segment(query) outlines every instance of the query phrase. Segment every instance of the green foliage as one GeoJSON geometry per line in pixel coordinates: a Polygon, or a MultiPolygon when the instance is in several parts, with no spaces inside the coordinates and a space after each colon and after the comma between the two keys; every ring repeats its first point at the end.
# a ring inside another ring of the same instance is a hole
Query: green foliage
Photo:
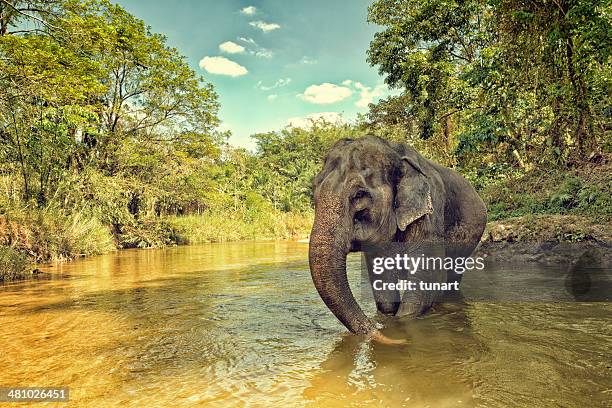
{"type": "Polygon", "coordinates": [[[289,127],[277,132],[272,132],[254,135],[257,145],[257,155],[258,159],[253,172],[253,186],[267,199],[271,202],[274,208],[283,211],[305,211],[312,208],[312,196],[311,187],[313,178],[320,169],[325,155],[333,143],[342,138],[361,136],[357,127],[349,125],[336,125],[322,121],[314,121],[308,129],[289,127]]]}
{"type": "Polygon", "coordinates": [[[109,231],[118,237],[117,244],[124,247],[158,246],[181,241],[159,216],[203,210],[225,180],[213,180],[212,175],[225,165],[220,155],[227,134],[217,132],[219,104],[213,88],[193,71],[178,51],[166,45],[165,37],[150,32],[145,23],[107,0],[49,2],[42,0],[26,5],[18,1],[2,2],[0,6],[0,90],[0,174],[5,182],[0,209],[24,233],[13,237],[19,248],[37,260],[63,259],[103,252],[114,248],[109,231]],[[18,13],[22,6],[32,8],[31,13],[18,13]]]}
{"type": "Polygon", "coordinates": [[[612,183],[609,172],[609,166],[599,166],[589,165],[574,174],[547,170],[535,170],[524,173],[517,172],[508,174],[503,177],[483,177],[484,181],[477,182],[476,185],[487,204],[490,220],[496,220],[527,215],[542,214],[570,214],[586,216],[597,223],[604,223],[612,220],[612,183]]]}
{"type": "Polygon", "coordinates": [[[39,206],[44,206],[66,178],[92,167],[107,176],[115,176],[119,171],[134,169],[142,180],[142,173],[173,160],[202,158],[214,154],[224,135],[216,133],[218,103],[212,86],[198,77],[176,50],[167,46],[164,37],[149,32],[144,23],[121,8],[105,0],[83,2],[63,1],[45,29],[23,35],[0,35],[0,87],[5,91],[0,98],[0,139],[4,147],[0,160],[4,171],[19,172],[23,184],[22,191],[24,202],[35,198],[39,206]]]}
{"type": "Polygon", "coordinates": [[[612,198],[610,194],[610,185],[607,192],[601,190],[600,186],[586,183],[582,178],[569,176],[560,187],[550,198],[548,203],[548,208],[553,211],[561,213],[567,210],[580,209],[587,209],[591,211],[595,211],[612,213],[612,198]]]}
{"type": "Polygon", "coordinates": [[[303,237],[309,233],[312,223],[312,213],[290,213],[266,210],[262,212],[249,211],[229,212],[218,212],[208,211],[198,215],[194,215],[170,217],[168,220],[178,234],[185,243],[194,244],[210,242],[220,242],[244,240],[287,239],[303,237]]]}
{"type": "Polygon", "coordinates": [[[25,276],[28,264],[27,257],[23,254],[10,247],[4,246],[0,246],[0,282],[10,280],[19,279],[25,276]]]}
{"type": "Polygon", "coordinates": [[[81,212],[66,214],[63,210],[52,208],[43,210],[23,208],[13,208],[0,217],[0,244],[9,245],[15,249],[30,256],[32,261],[37,262],[59,261],[73,259],[77,257],[101,254],[113,250],[115,246],[110,230],[96,218],[81,212]]]}
{"type": "MultiPolygon", "coordinates": [[[[36,261],[59,260],[108,251],[115,247],[154,247],[184,243],[186,234],[191,242],[297,236],[310,228],[302,222],[311,207],[310,185],[327,145],[352,130],[318,122],[309,130],[289,129],[256,136],[259,148],[256,154],[226,145],[227,134],[217,131],[219,105],[212,85],[196,75],[181,55],[167,44],[164,36],[150,32],[145,23],[107,0],[49,2],[42,0],[32,3],[32,17],[40,26],[32,30],[19,29],[32,23],[25,14],[7,12],[8,3],[2,1],[2,29],[0,33],[0,129],[0,173],[3,183],[0,211],[12,227],[6,230],[4,239],[36,261]],[[177,228],[192,223],[194,231],[177,228]],[[186,216],[183,222],[174,216],[186,216]]],[[[22,2],[11,2],[12,6],[20,8],[22,2]]]]}
{"type": "Polygon", "coordinates": [[[167,220],[156,218],[144,219],[122,227],[118,233],[119,240],[118,244],[120,248],[157,248],[172,245],[183,244],[187,243],[184,239],[167,220]]]}
{"type": "Polygon", "coordinates": [[[541,3],[500,1],[378,0],[369,9],[369,20],[383,27],[371,43],[368,58],[400,93],[378,103],[357,124],[343,125],[314,121],[304,128],[291,127],[254,135],[256,152],[228,146],[226,133],[218,131],[218,99],[212,85],[196,74],[177,51],[167,45],[165,37],[150,31],[146,24],[109,0],[31,0],[2,0],[0,8],[0,245],[9,246],[37,261],[59,260],[106,252],[116,247],[157,247],[176,244],[247,239],[289,238],[307,235],[312,221],[312,182],[329,147],[339,139],[371,133],[413,145],[427,157],[462,171],[483,194],[492,219],[528,214],[578,214],[610,220],[610,180],[568,173],[566,167],[579,166],[575,158],[593,151],[594,163],[610,149],[610,97],[612,88],[610,6],[602,1],[541,3]],[[545,173],[540,169],[552,166],[563,171],[545,173]]]}
{"type": "Polygon", "coordinates": [[[594,151],[600,151],[605,140],[610,138],[610,118],[612,27],[609,2],[598,0],[582,2],[565,1],[553,2],[469,0],[460,2],[436,0],[377,0],[369,7],[369,21],[384,27],[371,42],[367,57],[370,63],[377,66],[389,85],[403,91],[402,95],[390,97],[371,107],[368,117],[371,127],[399,126],[409,138],[431,139],[436,135],[441,135],[429,144],[437,144],[437,151],[454,154],[461,167],[470,168],[493,163],[525,167],[532,165],[566,164],[574,157],[583,157],[594,151]]]}

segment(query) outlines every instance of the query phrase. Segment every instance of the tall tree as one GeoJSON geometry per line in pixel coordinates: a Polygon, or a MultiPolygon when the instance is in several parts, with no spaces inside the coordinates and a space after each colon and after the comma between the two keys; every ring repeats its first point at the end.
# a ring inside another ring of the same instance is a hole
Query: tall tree
{"type": "Polygon", "coordinates": [[[459,157],[470,156],[470,152],[490,153],[521,166],[528,159],[534,161],[548,160],[565,161],[570,153],[583,155],[594,148],[610,132],[603,123],[609,122],[610,113],[601,106],[610,106],[610,42],[610,3],[602,0],[578,1],[565,0],[523,1],[473,0],[465,1],[427,0],[378,0],[369,8],[369,21],[384,27],[372,40],[368,54],[369,63],[377,66],[389,85],[404,90],[403,95],[389,98],[371,109],[369,118],[372,123],[395,123],[427,140],[435,134],[442,134],[448,145],[456,145],[459,157]],[[409,114],[411,120],[392,118],[409,114]]]}
{"type": "MultiPolygon", "coordinates": [[[[222,143],[224,136],[215,130],[219,122],[217,96],[212,87],[194,72],[176,50],[168,46],[164,37],[150,32],[143,22],[107,0],[69,1],[55,3],[52,13],[41,7],[48,2],[10,2],[11,15],[1,14],[11,28],[36,14],[47,18],[39,29],[22,33],[9,29],[0,39],[0,119],[1,163],[19,171],[23,184],[23,194],[26,200],[36,197],[42,205],[69,173],[80,173],[86,166],[93,165],[111,175],[118,173],[125,162],[120,151],[132,141],[139,141],[151,147],[152,151],[181,151],[191,157],[211,153],[210,146],[222,143]]],[[[6,11],[10,1],[2,0],[2,14],[6,11]]]]}

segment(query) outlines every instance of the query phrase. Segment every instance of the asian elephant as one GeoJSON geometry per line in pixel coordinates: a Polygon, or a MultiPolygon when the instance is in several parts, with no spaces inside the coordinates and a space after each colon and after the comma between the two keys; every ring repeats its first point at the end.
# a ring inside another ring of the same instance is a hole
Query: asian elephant
{"type": "MultiPolygon", "coordinates": [[[[360,138],[339,140],[328,152],[323,168],[313,181],[313,190],[315,206],[315,218],[310,238],[309,255],[310,268],[314,284],[325,304],[347,329],[354,333],[367,334],[382,342],[393,342],[378,331],[373,321],[364,314],[350,290],[346,273],[346,257],[349,252],[360,251],[364,245],[396,242],[427,241],[461,245],[453,256],[469,256],[478,244],[486,224],[486,207],[472,185],[456,172],[424,158],[413,148],[405,144],[388,141],[372,135],[360,138]]],[[[393,315],[397,309],[377,300],[378,311],[393,315]]]]}

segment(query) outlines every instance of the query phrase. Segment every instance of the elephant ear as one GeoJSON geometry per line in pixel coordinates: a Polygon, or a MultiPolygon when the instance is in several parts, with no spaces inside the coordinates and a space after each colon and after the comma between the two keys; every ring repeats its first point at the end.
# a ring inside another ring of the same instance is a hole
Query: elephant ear
{"type": "Polygon", "coordinates": [[[433,212],[433,208],[429,183],[427,177],[423,172],[418,164],[414,159],[404,156],[402,160],[400,175],[400,179],[397,185],[397,190],[395,198],[395,209],[397,225],[401,231],[405,231],[408,225],[420,218],[433,212]]]}

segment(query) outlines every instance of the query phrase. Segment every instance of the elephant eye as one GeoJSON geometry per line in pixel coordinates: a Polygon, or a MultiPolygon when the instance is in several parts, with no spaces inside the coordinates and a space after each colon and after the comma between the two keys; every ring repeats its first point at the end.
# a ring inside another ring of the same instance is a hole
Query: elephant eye
{"type": "Polygon", "coordinates": [[[363,190],[359,190],[354,196],[354,199],[358,199],[369,196],[369,193],[367,191],[363,190]]]}

